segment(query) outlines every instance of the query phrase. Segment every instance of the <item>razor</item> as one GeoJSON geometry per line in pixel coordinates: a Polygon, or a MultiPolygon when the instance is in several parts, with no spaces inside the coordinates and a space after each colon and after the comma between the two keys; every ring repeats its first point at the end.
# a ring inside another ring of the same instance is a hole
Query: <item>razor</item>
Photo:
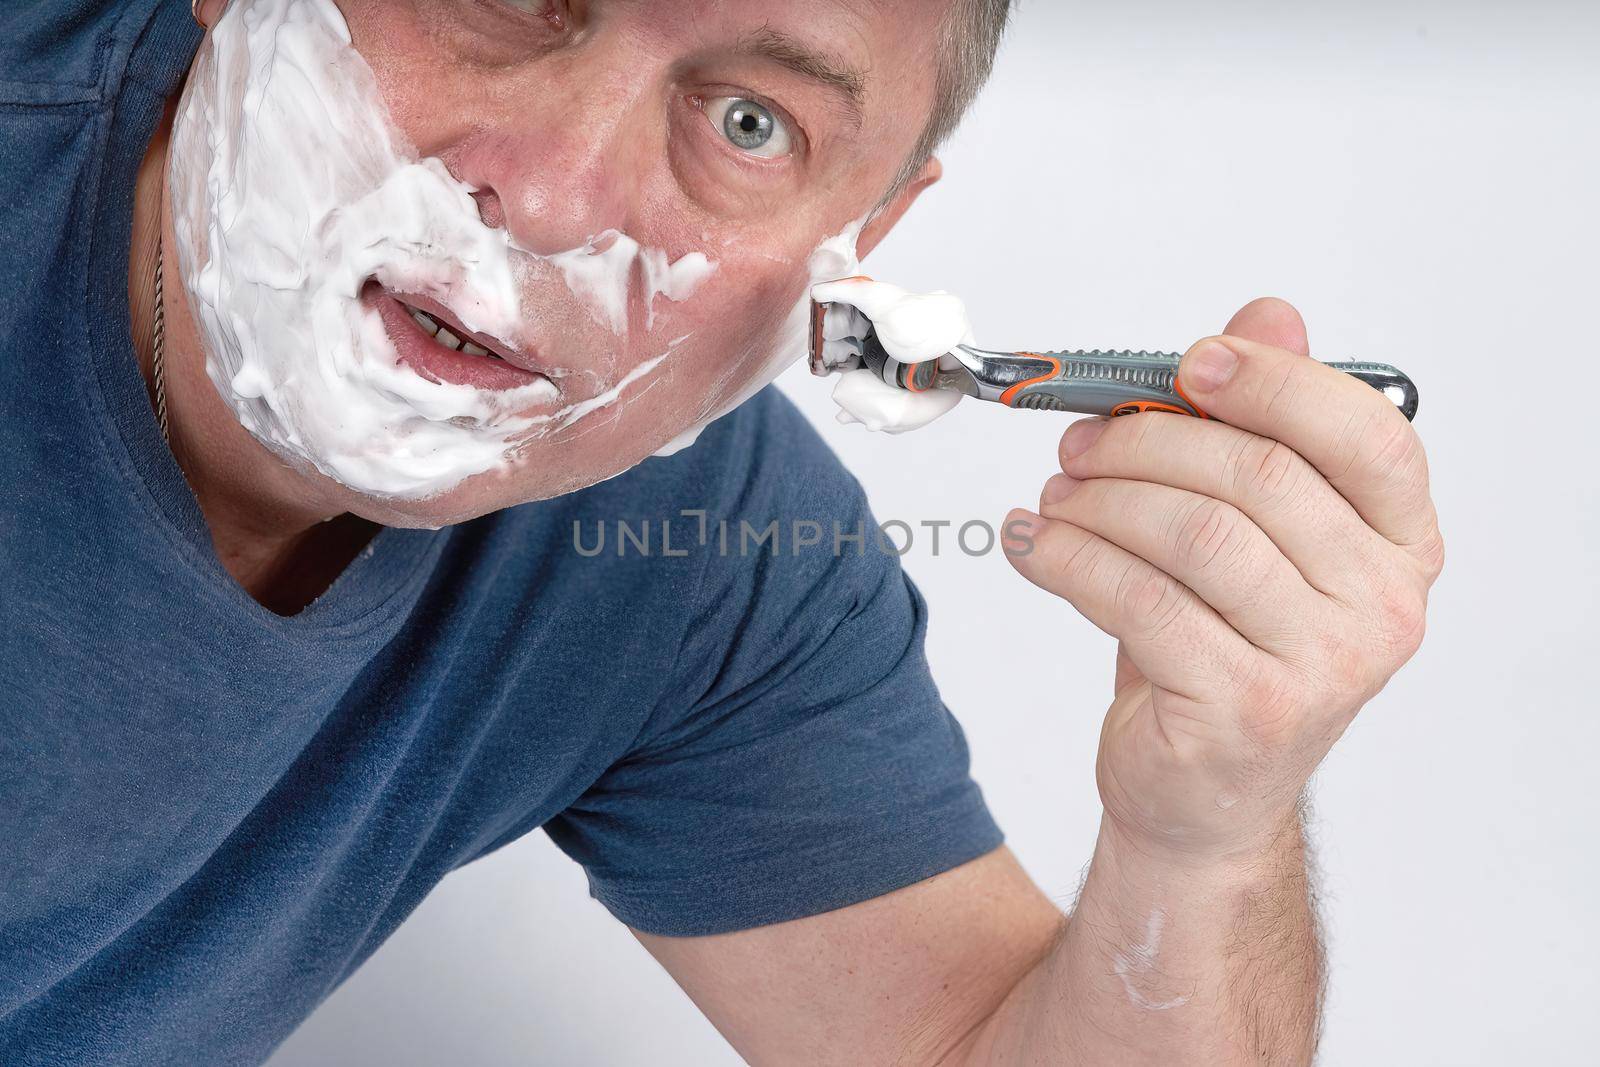
{"type": "MultiPolygon", "coordinates": [[[[891,386],[913,392],[942,389],[1015,408],[1113,416],[1155,411],[1209,418],[1206,412],[1186,396],[1177,378],[1181,356],[1173,353],[1121,351],[996,352],[960,344],[940,358],[905,364],[888,353],[867,318],[857,309],[849,307],[857,322],[866,323],[865,335],[827,341],[823,326],[833,303],[812,301],[809,368],[819,377],[850,366],[865,368],[891,386]],[[849,355],[846,362],[824,358],[825,348],[833,345],[836,358],[841,344],[849,355]]],[[[1418,391],[1411,379],[1397,368],[1383,363],[1347,361],[1324,364],[1367,383],[1392,401],[1408,421],[1414,419],[1419,405],[1418,391]]]]}

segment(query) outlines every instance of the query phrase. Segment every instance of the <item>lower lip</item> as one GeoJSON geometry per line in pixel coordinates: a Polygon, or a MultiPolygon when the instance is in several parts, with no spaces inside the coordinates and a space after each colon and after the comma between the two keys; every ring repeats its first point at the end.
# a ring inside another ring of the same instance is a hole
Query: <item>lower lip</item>
{"type": "Polygon", "coordinates": [[[398,361],[429,380],[465,386],[484,391],[502,391],[513,390],[549,380],[545,376],[522,369],[492,356],[478,356],[451,349],[437,342],[415,321],[407,308],[384,290],[373,287],[362,300],[377,311],[396,349],[398,361]]]}

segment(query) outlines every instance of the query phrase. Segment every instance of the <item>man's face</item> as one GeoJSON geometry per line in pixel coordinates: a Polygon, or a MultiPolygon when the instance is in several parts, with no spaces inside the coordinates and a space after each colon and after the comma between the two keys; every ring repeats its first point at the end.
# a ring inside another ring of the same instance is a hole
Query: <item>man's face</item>
{"type": "MultiPolygon", "coordinates": [[[[619,231],[674,260],[698,250],[715,262],[715,270],[682,302],[657,297],[648,309],[636,278],[623,331],[607,325],[555,270],[525,272],[520,281],[525,337],[541,365],[559,368],[560,404],[580,403],[612,390],[632,369],[668,354],[610,405],[526,443],[508,470],[480,475],[431,500],[372,502],[351,493],[349,509],[387,522],[447,522],[589,485],[635,464],[726,404],[771,364],[781,330],[806,288],[811,251],[873,209],[912,150],[932,105],[934,76],[931,58],[942,6],[917,0],[614,0],[569,4],[532,0],[340,0],[355,46],[373,70],[396,123],[424,157],[438,157],[456,178],[474,188],[484,222],[508,230],[519,248],[546,256],[573,249],[608,231],[619,231]]],[[[878,225],[863,235],[862,251],[882,236],[878,225]]]]}

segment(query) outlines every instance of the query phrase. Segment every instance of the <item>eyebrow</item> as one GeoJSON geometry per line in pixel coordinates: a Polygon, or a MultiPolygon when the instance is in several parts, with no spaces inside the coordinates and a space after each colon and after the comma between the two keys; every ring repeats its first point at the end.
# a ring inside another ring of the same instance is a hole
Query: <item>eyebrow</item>
{"type": "Polygon", "coordinates": [[[815,50],[792,36],[769,27],[764,27],[741,40],[739,50],[747,54],[767,59],[803,77],[819,83],[838,96],[858,126],[863,122],[866,88],[866,73],[837,58],[815,50]]]}

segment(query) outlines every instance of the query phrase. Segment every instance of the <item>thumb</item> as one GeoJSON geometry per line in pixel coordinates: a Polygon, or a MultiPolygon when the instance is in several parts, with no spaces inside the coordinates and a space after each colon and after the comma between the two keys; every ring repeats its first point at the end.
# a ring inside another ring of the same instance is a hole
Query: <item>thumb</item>
{"type": "Polygon", "coordinates": [[[1114,695],[1120,695],[1122,691],[1131,685],[1145,680],[1144,675],[1134,664],[1128,654],[1125,645],[1119,641],[1116,654],[1114,684],[1114,695]]]}
{"type": "Polygon", "coordinates": [[[1309,356],[1310,350],[1303,318],[1293,306],[1281,299],[1264,297],[1252,301],[1235,314],[1224,330],[1224,334],[1252,341],[1296,353],[1302,356],[1309,356]]]}

